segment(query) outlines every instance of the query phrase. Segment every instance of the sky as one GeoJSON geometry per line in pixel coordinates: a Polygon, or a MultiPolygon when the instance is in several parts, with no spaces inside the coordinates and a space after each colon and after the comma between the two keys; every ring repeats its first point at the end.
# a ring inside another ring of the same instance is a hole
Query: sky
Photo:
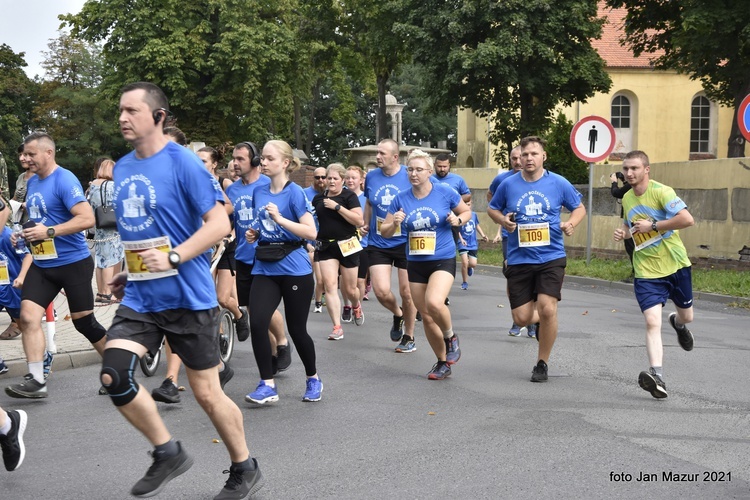
{"type": "Polygon", "coordinates": [[[24,58],[28,65],[24,69],[29,77],[33,79],[36,75],[43,76],[45,70],[40,66],[44,58],[42,52],[49,51],[48,44],[50,40],[58,37],[58,30],[60,22],[57,16],[65,13],[79,13],[86,0],[0,0],[0,44],[8,44],[15,53],[25,52],[24,58]]]}

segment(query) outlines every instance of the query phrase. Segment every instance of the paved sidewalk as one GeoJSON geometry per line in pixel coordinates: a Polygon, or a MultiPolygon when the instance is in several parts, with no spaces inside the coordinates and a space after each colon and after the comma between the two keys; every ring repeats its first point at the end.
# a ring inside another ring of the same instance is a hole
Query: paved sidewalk
{"type": "MultiPolygon", "coordinates": [[[[54,359],[52,370],[56,371],[99,363],[101,358],[86,338],[75,329],[69,314],[68,304],[64,295],[60,294],[53,300],[58,316],[55,326],[56,332],[54,338],[57,350],[54,359]]],[[[10,340],[0,340],[0,353],[10,370],[5,376],[7,378],[25,375],[28,371],[22,344],[22,335],[10,340]]],[[[101,306],[95,304],[94,313],[97,319],[106,329],[110,325],[118,304],[101,306]]],[[[0,331],[4,330],[11,321],[6,313],[0,313],[0,331]]],[[[46,326],[43,322],[42,328],[46,333],[46,326]]]]}

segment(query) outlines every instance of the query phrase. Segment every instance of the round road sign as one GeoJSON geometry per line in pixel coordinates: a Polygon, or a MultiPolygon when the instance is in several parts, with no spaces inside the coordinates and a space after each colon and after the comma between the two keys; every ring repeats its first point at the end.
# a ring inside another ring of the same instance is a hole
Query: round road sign
{"type": "Polygon", "coordinates": [[[738,109],[737,118],[739,128],[742,134],[747,141],[750,141],[750,94],[743,99],[743,100],[738,109]]]}
{"type": "Polygon", "coordinates": [[[575,154],[584,161],[591,163],[597,162],[605,159],[610,155],[614,148],[615,142],[615,131],[609,121],[601,117],[592,115],[584,118],[577,122],[571,131],[570,142],[572,148],[575,154]]]}

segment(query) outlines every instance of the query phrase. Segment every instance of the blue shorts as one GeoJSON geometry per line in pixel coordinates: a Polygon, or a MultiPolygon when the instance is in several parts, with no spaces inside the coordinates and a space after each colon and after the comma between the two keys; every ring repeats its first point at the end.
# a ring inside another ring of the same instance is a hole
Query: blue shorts
{"type": "Polygon", "coordinates": [[[665,305],[668,299],[672,300],[676,307],[683,309],[687,309],[693,306],[692,280],[691,267],[689,266],[679,270],[673,274],[662,278],[655,278],[651,279],[643,278],[634,278],[634,292],[642,312],[659,304],[665,305]]]}

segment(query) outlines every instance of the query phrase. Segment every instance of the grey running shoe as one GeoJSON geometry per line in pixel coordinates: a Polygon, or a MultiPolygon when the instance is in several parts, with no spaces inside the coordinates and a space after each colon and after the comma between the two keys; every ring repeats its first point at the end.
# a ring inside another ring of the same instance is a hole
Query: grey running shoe
{"type": "Polygon", "coordinates": [[[649,393],[655,398],[659,399],[666,398],[668,395],[666,389],[666,385],[662,378],[651,368],[648,373],[644,371],[639,374],[639,386],[649,393]]]}
{"type": "Polygon", "coordinates": [[[669,316],[669,321],[671,325],[676,332],[680,346],[686,351],[692,351],[694,343],[694,339],[692,334],[690,330],[684,325],[678,325],[677,320],[676,313],[672,312],[669,316]]]}
{"type": "Polygon", "coordinates": [[[546,382],[548,379],[548,368],[547,364],[543,361],[539,360],[537,364],[533,367],[531,379],[532,382],[546,382]]]}
{"type": "Polygon", "coordinates": [[[153,390],[151,394],[154,400],[157,401],[170,404],[179,403],[181,398],[177,387],[170,376],[164,380],[160,387],[153,390]]]}
{"type": "Polygon", "coordinates": [[[404,321],[403,316],[399,316],[393,315],[393,323],[392,327],[390,331],[390,336],[391,340],[395,342],[399,342],[404,334],[404,330],[403,329],[404,325],[404,321]]]}
{"type": "Polygon", "coordinates": [[[238,471],[232,467],[228,470],[222,472],[230,475],[223,489],[213,500],[236,500],[243,499],[256,493],[262,488],[264,484],[263,477],[256,459],[252,459],[256,469],[249,471],[238,471]]]}
{"type": "Polygon", "coordinates": [[[409,353],[413,352],[417,350],[414,339],[408,336],[404,335],[399,343],[395,349],[395,352],[400,353],[409,353]]]}
{"type": "Polygon", "coordinates": [[[442,380],[451,375],[452,371],[450,366],[446,363],[438,362],[433,367],[427,376],[429,380],[442,380]]]}
{"type": "Polygon", "coordinates": [[[48,396],[46,383],[39,383],[34,379],[32,374],[28,373],[24,378],[24,382],[6,387],[5,391],[8,396],[15,398],[25,398],[34,399],[45,398],[48,396]]]}
{"type": "Polygon", "coordinates": [[[347,323],[351,323],[352,319],[352,307],[350,306],[344,306],[341,319],[342,319],[342,321],[347,323]]]}
{"type": "Polygon", "coordinates": [[[12,411],[7,411],[7,416],[11,423],[11,428],[7,435],[0,435],[0,446],[2,450],[4,464],[7,471],[14,471],[19,468],[23,461],[25,456],[25,446],[23,441],[23,437],[27,423],[27,414],[22,410],[14,410],[12,411]]]}
{"type": "MultiPolygon", "coordinates": [[[[169,481],[189,470],[193,464],[193,459],[184,450],[180,442],[178,441],[179,452],[176,456],[159,459],[154,457],[154,462],[143,477],[134,486],[131,490],[131,494],[137,497],[144,498],[157,495],[169,481]]],[[[150,455],[154,456],[153,451],[150,455]]]]}
{"type": "Polygon", "coordinates": [[[446,361],[448,365],[452,365],[456,363],[461,357],[461,353],[458,336],[454,333],[453,337],[448,339],[444,339],[446,346],[446,361]]]}

